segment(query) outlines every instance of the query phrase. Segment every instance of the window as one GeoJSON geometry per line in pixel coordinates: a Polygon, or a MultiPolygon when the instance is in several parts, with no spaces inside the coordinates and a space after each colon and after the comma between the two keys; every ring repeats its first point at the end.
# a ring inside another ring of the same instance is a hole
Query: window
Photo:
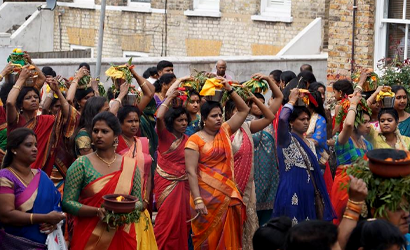
{"type": "Polygon", "coordinates": [[[142,10],[149,10],[151,7],[151,0],[128,0],[128,6],[138,8],[142,10]]]}
{"type": "Polygon", "coordinates": [[[410,44],[409,30],[410,26],[410,0],[377,0],[375,34],[375,46],[374,57],[375,69],[379,60],[386,57],[392,58],[398,56],[401,61],[410,57],[410,52],[409,48],[410,44]]]}
{"type": "Polygon", "coordinates": [[[196,16],[217,17],[221,17],[220,8],[220,0],[194,0],[193,3],[193,10],[188,10],[184,12],[185,15],[190,16],[196,16]]]}
{"type": "Polygon", "coordinates": [[[95,1],[93,0],[74,0],[74,3],[79,6],[93,6],[95,5],[95,1]]]}
{"type": "Polygon", "coordinates": [[[90,50],[91,52],[91,56],[89,57],[94,58],[94,53],[95,55],[94,51],[95,51],[93,47],[84,46],[76,45],[70,45],[70,51],[74,51],[78,50],[85,51],[90,50]]]}
{"type": "Polygon", "coordinates": [[[292,22],[293,20],[292,16],[291,15],[291,0],[261,0],[261,4],[260,15],[256,15],[252,16],[252,20],[261,21],[267,21],[288,22],[292,22]]]}
{"type": "Polygon", "coordinates": [[[128,51],[123,51],[123,57],[127,58],[134,57],[149,57],[149,54],[147,53],[142,52],[128,51]]]}

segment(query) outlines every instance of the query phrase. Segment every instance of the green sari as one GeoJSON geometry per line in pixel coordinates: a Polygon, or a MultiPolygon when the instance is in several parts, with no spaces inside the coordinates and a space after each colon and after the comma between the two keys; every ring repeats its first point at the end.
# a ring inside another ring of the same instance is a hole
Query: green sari
{"type": "Polygon", "coordinates": [[[400,131],[401,135],[410,137],[410,117],[405,120],[399,123],[398,127],[400,131]]]}

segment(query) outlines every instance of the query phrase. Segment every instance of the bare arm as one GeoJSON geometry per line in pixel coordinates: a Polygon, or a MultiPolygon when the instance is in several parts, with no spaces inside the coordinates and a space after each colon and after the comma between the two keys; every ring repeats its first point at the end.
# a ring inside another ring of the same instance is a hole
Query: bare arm
{"type": "MultiPolygon", "coordinates": [[[[186,172],[187,170],[189,184],[192,196],[195,200],[195,198],[201,197],[199,189],[197,172],[197,168],[199,159],[199,152],[196,151],[191,149],[185,149],[185,158],[186,172]]],[[[205,205],[203,203],[195,205],[195,210],[199,213],[207,214],[207,210],[205,205]]]]}
{"type": "MultiPolygon", "coordinates": [[[[335,121],[334,127],[332,131],[332,136],[336,135],[336,133],[340,131],[340,124],[335,121]]],[[[335,108],[335,116],[337,116],[341,108],[341,106],[340,105],[336,105],[335,108]]]]}
{"type": "Polygon", "coordinates": [[[361,98],[360,94],[348,99],[350,102],[350,107],[344,122],[343,128],[337,139],[339,144],[343,145],[348,142],[348,140],[352,134],[353,132],[356,114],[356,107],[361,98]]]}
{"type": "MultiPolygon", "coordinates": [[[[234,91],[230,94],[230,97],[233,101],[236,107],[238,112],[233,115],[227,122],[231,129],[231,132],[234,133],[241,127],[246,118],[249,113],[249,108],[240,96],[234,91]]],[[[232,90],[232,88],[229,84],[229,81],[225,80],[224,81],[225,88],[228,92],[232,90]]]]}
{"type": "Polygon", "coordinates": [[[171,94],[175,91],[174,90],[178,88],[181,82],[188,80],[192,78],[191,76],[184,76],[186,77],[179,78],[175,81],[167,91],[166,96],[172,95],[171,94]]]}
{"type": "Polygon", "coordinates": [[[31,56],[26,52],[28,51],[24,51],[24,57],[27,61],[30,64],[34,66],[38,76],[37,81],[35,87],[36,88],[39,90],[41,89],[44,84],[46,77],[43,73],[41,69],[32,61],[31,56]]]}
{"type": "Polygon", "coordinates": [[[384,86],[379,86],[376,90],[367,100],[367,105],[369,106],[373,104],[376,100],[376,98],[379,93],[383,87],[384,86]]]}
{"type": "Polygon", "coordinates": [[[117,113],[120,107],[121,107],[121,103],[123,99],[127,94],[129,89],[129,84],[127,83],[123,83],[120,87],[120,92],[117,98],[110,103],[110,107],[109,111],[115,115],[117,115],[117,113]]]}
{"type": "Polygon", "coordinates": [[[63,117],[65,123],[68,119],[70,111],[70,106],[69,104],[59,89],[57,80],[53,78],[49,78],[48,80],[47,78],[47,82],[50,86],[50,87],[57,96],[61,103],[61,110],[63,117]]]}
{"type": "Polygon", "coordinates": [[[178,96],[179,94],[178,90],[175,90],[171,95],[167,97],[164,101],[159,107],[157,111],[157,130],[160,131],[161,131],[166,128],[164,119],[165,117],[165,115],[172,100],[178,96]]]}
{"type": "Polygon", "coordinates": [[[50,92],[45,94],[45,99],[42,106],[42,114],[47,115],[48,115],[50,111],[49,109],[53,100],[54,96],[54,94],[52,90],[50,90],[50,92]]]}
{"type": "Polygon", "coordinates": [[[252,96],[252,101],[258,106],[261,111],[263,115],[263,118],[251,121],[250,126],[251,133],[255,133],[262,130],[269,125],[273,121],[274,117],[274,115],[269,108],[265,105],[257,98],[253,95],[252,96]]]}
{"type": "Polygon", "coordinates": [[[66,99],[67,100],[69,104],[73,105],[78,84],[79,80],[84,76],[89,74],[88,70],[84,68],[80,68],[76,73],[73,80],[70,84],[70,86],[67,92],[66,99]]]}
{"type": "Polygon", "coordinates": [[[154,96],[155,92],[155,87],[142,77],[137,74],[133,68],[130,68],[130,70],[136,80],[141,88],[143,95],[140,102],[136,104],[136,105],[141,112],[145,109],[145,107],[149,104],[151,100],[154,96]],[[152,85],[152,89],[151,87],[152,85]]]}
{"type": "Polygon", "coordinates": [[[8,126],[9,126],[15,123],[17,119],[17,115],[18,113],[16,105],[17,98],[27,78],[29,77],[30,73],[27,66],[23,67],[20,73],[20,75],[16,83],[10,91],[7,98],[6,105],[6,112],[7,122],[8,126]]]}
{"type": "Polygon", "coordinates": [[[269,107],[270,111],[275,115],[281,105],[283,100],[283,95],[280,89],[273,81],[269,76],[266,76],[258,73],[253,75],[252,78],[255,78],[261,80],[266,80],[272,92],[272,97],[274,97],[274,99],[269,107]]]}

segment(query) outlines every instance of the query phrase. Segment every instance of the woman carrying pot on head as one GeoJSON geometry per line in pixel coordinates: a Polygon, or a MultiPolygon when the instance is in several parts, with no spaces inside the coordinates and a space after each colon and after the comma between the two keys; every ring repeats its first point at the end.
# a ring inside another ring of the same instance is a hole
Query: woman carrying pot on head
{"type": "Polygon", "coordinates": [[[9,134],[7,146],[7,153],[4,159],[2,167],[0,171],[0,235],[0,249],[14,249],[18,250],[35,249],[48,249],[45,244],[48,234],[54,231],[58,223],[65,218],[65,214],[61,212],[60,202],[61,198],[60,193],[55,188],[53,183],[44,172],[39,169],[31,169],[30,166],[36,160],[38,152],[36,134],[31,130],[27,128],[19,128],[14,130],[9,134]]]}
{"type": "Polygon", "coordinates": [[[154,98],[156,102],[156,104],[157,110],[162,103],[163,103],[167,96],[167,92],[170,88],[177,80],[176,76],[172,73],[166,73],[168,74],[164,74],[154,83],[155,89],[155,93],[154,98]]]}
{"type": "Polygon", "coordinates": [[[187,110],[181,106],[183,101],[180,97],[180,91],[176,90],[160,105],[157,114],[157,133],[159,138],[158,157],[158,165],[155,172],[154,181],[154,191],[158,213],[155,222],[155,235],[158,243],[159,249],[188,249],[188,242],[191,226],[189,220],[191,219],[189,199],[189,188],[188,177],[186,171],[184,150],[188,137],[185,133],[190,120],[190,116],[187,110]]]}
{"type": "MultiPolygon", "coordinates": [[[[260,111],[259,119],[244,122],[241,127],[235,134],[231,135],[232,149],[234,157],[234,175],[237,186],[243,197],[243,201],[246,207],[246,217],[243,234],[243,249],[252,249],[252,237],[260,225],[257,214],[257,196],[261,197],[261,193],[256,193],[255,189],[254,148],[252,133],[257,133],[267,127],[272,125],[272,123],[274,116],[271,110],[276,110],[282,101],[283,96],[278,86],[275,84],[273,87],[273,95],[276,101],[271,102],[269,107],[264,104],[264,100],[259,98],[252,94],[249,99],[250,105],[254,111],[257,107],[260,111]]],[[[228,100],[225,105],[225,120],[229,120],[237,111],[235,104],[233,100],[228,100]]],[[[266,171],[265,174],[267,179],[272,179],[271,172],[275,175],[275,171],[266,171]]],[[[263,172],[259,169],[259,175],[263,172]]],[[[274,191],[276,195],[276,188],[274,191]]]]}
{"type": "Polygon", "coordinates": [[[141,174],[138,167],[138,163],[132,158],[116,154],[115,149],[118,143],[118,137],[121,133],[121,126],[117,118],[110,112],[102,112],[94,117],[91,127],[92,129],[92,140],[96,149],[94,153],[78,158],[68,170],[64,191],[63,204],[63,209],[69,213],[76,216],[75,219],[72,239],[70,248],[73,250],[81,249],[112,249],[135,250],[139,244],[145,244],[142,242],[138,242],[139,236],[137,232],[138,223],[144,223],[145,226],[152,227],[150,220],[145,215],[142,211],[144,209],[142,203],[141,174]],[[138,201],[136,208],[133,212],[138,214],[139,218],[139,222],[134,220],[129,224],[114,227],[110,224],[108,225],[101,220],[109,213],[101,206],[103,203],[103,196],[109,194],[116,194],[131,195],[137,197],[138,201]]]}
{"type": "Polygon", "coordinates": [[[190,118],[190,122],[185,132],[186,135],[190,136],[199,131],[200,129],[200,115],[198,114],[200,110],[201,98],[201,97],[197,91],[193,90],[188,93],[189,97],[186,102],[186,110],[188,111],[190,118]]]}
{"type": "MultiPolygon", "coordinates": [[[[268,222],[271,217],[279,180],[278,164],[276,154],[275,130],[272,122],[261,129],[252,131],[252,137],[254,144],[254,155],[253,159],[254,167],[254,174],[256,197],[256,207],[260,226],[268,222]]],[[[275,83],[267,76],[257,73],[251,77],[258,80],[266,80],[272,92],[274,98],[269,107],[269,111],[273,114],[276,114],[283,100],[283,95],[275,83]]],[[[258,99],[264,106],[265,98],[261,93],[255,93],[255,98],[251,99],[248,104],[250,112],[246,120],[252,122],[257,121],[261,122],[267,114],[262,111],[261,107],[253,100],[258,99]]]]}
{"type": "Polygon", "coordinates": [[[235,184],[232,148],[230,136],[238,130],[247,117],[249,110],[246,104],[225,80],[223,82],[225,89],[235,103],[238,110],[236,114],[232,116],[230,120],[222,123],[222,108],[219,102],[206,102],[201,108],[202,130],[193,135],[189,138],[185,148],[185,161],[191,192],[190,204],[192,209],[191,216],[193,216],[191,224],[193,233],[192,238],[195,249],[238,249],[242,248],[242,238],[243,216],[244,206],[241,195],[235,184]]]}
{"type": "MultiPolygon", "coordinates": [[[[147,209],[150,201],[150,195],[152,191],[152,178],[151,169],[152,159],[149,153],[149,140],[145,137],[137,137],[140,126],[140,110],[135,106],[125,105],[118,111],[117,116],[121,126],[121,135],[118,136],[118,144],[116,148],[117,153],[125,157],[129,157],[135,159],[137,163],[137,167],[140,173],[142,200],[144,206],[144,210],[143,212],[147,218],[151,218],[147,209]]],[[[137,234],[138,238],[137,241],[138,245],[137,249],[156,249],[157,247],[155,241],[154,230],[150,223],[147,229],[145,221],[141,220],[137,225],[137,234]]]]}
{"type": "Polygon", "coordinates": [[[278,155],[280,175],[280,179],[274,206],[273,217],[284,216],[291,218],[294,225],[305,220],[315,220],[317,219],[329,221],[333,220],[334,216],[334,212],[328,195],[323,177],[321,173],[319,163],[317,159],[315,146],[313,142],[304,137],[308,129],[311,115],[306,106],[295,106],[299,96],[299,89],[295,88],[291,90],[288,103],[284,105],[280,115],[278,131],[281,131],[281,136],[278,136],[278,155]]]}
{"type": "Polygon", "coordinates": [[[410,136],[410,115],[407,111],[406,113],[406,109],[408,106],[408,93],[406,89],[402,86],[401,85],[397,85],[392,87],[392,90],[395,94],[395,100],[394,107],[398,113],[399,117],[399,123],[398,127],[400,131],[401,134],[405,136],[410,136]]]}
{"type": "MultiPolygon", "coordinates": [[[[349,180],[349,176],[345,172],[347,168],[351,166],[352,163],[358,159],[363,158],[369,150],[373,149],[373,145],[367,140],[365,138],[370,132],[371,126],[369,122],[370,120],[369,108],[366,104],[366,101],[362,98],[360,93],[355,93],[354,96],[349,97],[349,101],[347,113],[341,133],[337,137],[335,147],[338,168],[337,168],[331,193],[331,200],[337,216],[333,221],[334,224],[338,225],[342,218],[348,199],[347,190],[341,188],[342,184],[347,184],[349,180]]],[[[334,115],[336,116],[341,115],[344,111],[339,112],[341,113],[334,115]]]]}
{"type": "Polygon", "coordinates": [[[38,138],[38,146],[39,156],[33,164],[31,168],[39,168],[44,170],[49,176],[51,172],[53,162],[48,162],[51,164],[45,164],[52,151],[54,150],[62,129],[65,137],[69,137],[73,134],[76,121],[74,114],[75,112],[70,106],[62,94],[56,82],[52,78],[46,80],[52,89],[58,96],[62,104],[61,112],[57,116],[49,115],[41,115],[37,116],[37,112],[39,108],[39,93],[37,89],[33,87],[26,87],[25,85],[26,79],[30,78],[30,71],[25,67],[23,67],[18,80],[9,93],[7,100],[6,106],[8,133],[19,127],[26,127],[34,130],[38,138]]]}

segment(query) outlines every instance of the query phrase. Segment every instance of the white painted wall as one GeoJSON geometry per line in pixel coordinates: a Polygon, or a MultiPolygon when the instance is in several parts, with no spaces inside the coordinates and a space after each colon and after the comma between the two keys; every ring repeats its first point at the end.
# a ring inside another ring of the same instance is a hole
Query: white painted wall
{"type": "MultiPolygon", "coordinates": [[[[319,55],[301,56],[245,56],[223,57],[168,57],[164,58],[156,57],[134,58],[133,63],[136,67],[137,73],[142,74],[149,67],[155,66],[161,60],[168,60],[174,63],[174,71],[177,77],[182,77],[191,74],[195,69],[199,71],[205,70],[209,72],[213,70],[216,62],[220,59],[227,60],[227,73],[233,76],[235,80],[242,81],[249,80],[253,73],[261,72],[268,75],[272,70],[278,69],[283,70],[291,70],[298,74],[300,66],[305,63],[311,64],[313,68],[316,78],[320,81],[326,82],[327,53],[319,55]]],[[[50,66],[55,70],[57,74],[67,77],[73,76],[79,64],[83,62],[89,63],[91,67],[91,74],[95,78],[95,59],[86,58],[88,59],[38,59],[33,61],[41,67],[50,66]]],[[[108,69],[111,63],[118,65],[127,63],[128,58],[103,58],[100,78],[102,82],[106,82],[106,87],[112,84],[106,81],[105,71],[108,69]]],[[[0,59],[0,64],[3,62],[0,59]]]]}
{"type": "Polygon", "coordinates": [[[276,56],[295,55],[315,55],[321,53],[322,39],[322,18],[316,18],[307,26],[284,47],[276,56]]]}
{"type": "Polygon", "coordinates": [[[53,43],[54,13],[53,11],[43,10],[41,11],[35,10],[27,21],[23,23],[21,27],[15,32],[11,36],[11,46],[21,46],[25,51],[36,52],[42,52],[53,51],[53,43]]]}
{"type": "Polygon", "coordinates": [[[25,18],[30,15],[31,15],[36,11],[38,6],[44,4],[40,2],[4,2],[0,0],[0,32],[4,32],[11,28],[13,24],[14,25],[22,25],[26,21],[25,18]]]}

